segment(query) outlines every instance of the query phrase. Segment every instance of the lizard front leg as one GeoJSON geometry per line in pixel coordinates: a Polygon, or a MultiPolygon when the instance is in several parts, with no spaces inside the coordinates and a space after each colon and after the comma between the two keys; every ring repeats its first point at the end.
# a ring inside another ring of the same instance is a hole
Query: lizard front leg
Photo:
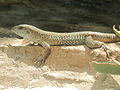
{"type": "Polygon", "coordinates": [[[110,54],[109,51],[112,52],[118,56],[119,56],[119,54],[113,50],[109,49],[111,48],[109,47],[103,42],[95,40],[93,40],[91,36],[88,36],[87,38],[86,36],[85,43],[89,48],[101,48],[99,47],[103,48],[106,53],[108,58],[106,59],[110,58],[110,54]]]}
{"type": "Polygon", "coordinates": [[[37,43],[41,44],[44,49],[44,50],[41,55],[40,55],[36,58],[35,59],[35,64],[37,64],[37,66],[43,66],[45,64],[46,60],[50,54],[51,52],[50,46],[47,42],[43,41],[42,42],[40,41],[37,43]]]}

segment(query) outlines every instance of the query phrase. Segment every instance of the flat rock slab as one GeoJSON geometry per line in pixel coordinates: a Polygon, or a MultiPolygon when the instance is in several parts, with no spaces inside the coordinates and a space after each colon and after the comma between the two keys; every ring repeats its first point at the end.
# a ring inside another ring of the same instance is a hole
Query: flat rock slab
{"type": "MultiPolygon", "coordinates": [[[[24,40],[20,39],[4,38],[0,38],[0,70],[1,68],[0,75],[0,87],[1,89],[5,89],[11,87],[19,89],[26,88],[31,89],[29,88],[34,88],[42,90],[46,90],[44,89],[40,89],[41,87],[46,86],[46,87],[51,86],[48,88],[54,88],[62,90],[62,89],[67,88],[72,88],[67,90],[99,90],[97,89],[102,90],[108,89],[119,90],[120,88],[119,83],[120,85],[120,76],[100,74],[96,79],[96,72],[94,72],[90,66],[90,62],[94,60],[95,61],[103,60],[104,62],[106,59],[106,53],[104,50],[100,49],[93,49],[95,50],[90,49],[84,45],[74,46],[51,46],[51,51],[52,51],[44,66],[38,68],[34,63],[34,59],[40,55],[44,49],[40,46],[26,46],[22,44],[24,40]]],[[[115,43],[110,43],[109,46],[114,50],[118,52],[120,52],[120,45],[119,43],[113,44],[115,43]]],[[[116,57],[118,61],[120,58],[116,57]]],[[[110,57],[114,57],[114,55],[112,56],[110,57]]]]}

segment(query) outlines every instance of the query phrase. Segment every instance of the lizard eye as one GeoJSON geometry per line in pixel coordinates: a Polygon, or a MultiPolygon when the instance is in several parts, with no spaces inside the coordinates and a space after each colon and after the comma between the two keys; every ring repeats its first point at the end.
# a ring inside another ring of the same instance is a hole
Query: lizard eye
{"type": "Polygon", "coordinates": [[[19,28],[20,30],[24,29],[24,27],[20,26],[19,28]]]}

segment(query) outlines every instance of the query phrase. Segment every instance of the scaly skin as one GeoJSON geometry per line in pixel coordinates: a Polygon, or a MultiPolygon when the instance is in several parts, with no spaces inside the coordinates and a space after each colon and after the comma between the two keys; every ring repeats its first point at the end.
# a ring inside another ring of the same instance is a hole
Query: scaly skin
{"type": "MultiPolygon", "coordinates": [[[[36,64],[37,63],[39,62],[43,64],[44,64],[46,60],[50,53],[50,46],[53,45],[55,46],[60,45],[77,45],[84,44],[88,46],[90,48],[95,48],[102,47],[108,50],[113,51],[103,42],[116,42],[120,41],[120,37],[116,36],[118,35],[108,33],[104,33],[88,31],[80,32],[66,33],[62,33],[50,32],[39,29],[31,25],[23,24],[22,25],[14,26],[12,29],[12,31],[22,37],[27,40],[41,44],[45,50],[46,51],[42,54],[42,58],[41,56],[37,57],[40,59],[41,57],[41,60],[37,60],[36,64]]],[[[115,29],[114,27],[113,29],[115,29]]]]}
{"type": "Polygon", "coordinates": [[[65,33],[60,33],[50,32],[44,31],[33,26],[24,24],[23,25],[19,25],[12,28],[12,31],[21,36],[25,39],[35,42],[39,43],[37,41],[37,40],[40,41],[40,40],[43,41],[44,41],[51,45],[77,45],[84,44],[84,42],[86,38],[86,37],[91,36],[92,38],[92,39],[103,42],[116,42],[120,41],[120,37],[116,36],[115,34],[105,33],[96,32],[88,31],[81,32],[65,33]]]}

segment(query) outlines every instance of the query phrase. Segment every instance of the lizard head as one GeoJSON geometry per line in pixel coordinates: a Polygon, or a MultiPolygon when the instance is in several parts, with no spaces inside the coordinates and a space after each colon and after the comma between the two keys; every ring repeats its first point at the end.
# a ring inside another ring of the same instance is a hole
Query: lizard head
{"type": "Polygon", "coordinates": [[[11,28],[11,31],[20,36],[26,39],[28,39],[33,35],[31,34],[35,32],[31,29],[35,29],[37,28],[31,25],[23,24],[20,25],[18,25],[11,28]]]}
{"type": "Polygon", "coordinates": [[[115,28],[115,25],[113,25],[113,30],[116,35],[120,37],[120,30],[119,32],[120,28],[120,24],[118,29],[115,28]]]}

